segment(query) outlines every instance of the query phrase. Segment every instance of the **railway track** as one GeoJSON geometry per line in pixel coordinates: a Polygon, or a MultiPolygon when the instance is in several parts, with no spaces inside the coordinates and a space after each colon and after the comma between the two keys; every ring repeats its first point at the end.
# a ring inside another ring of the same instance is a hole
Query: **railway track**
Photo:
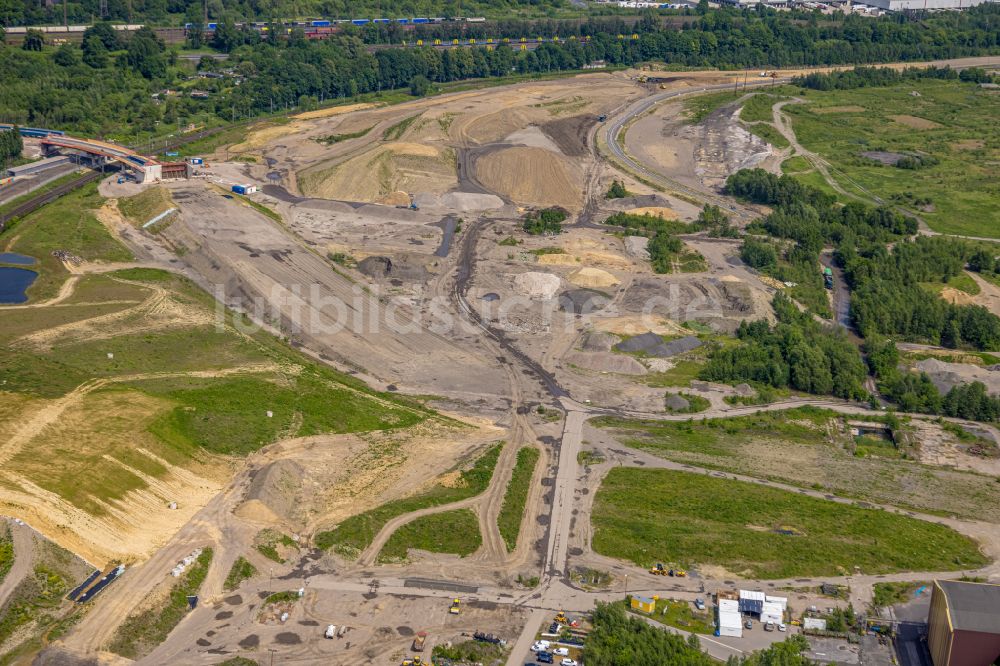
{"type": "MultiPolygon", "coordinates": [[[[23,217],[43,206],[54,201],[58,198],[105,176],[107,172],[91,171],[75,179],[67,182],[23,202],[10,210],[0,213],[0,232],[4,229],[7,223],[15,219],[23,217]]],[[[261,117],[245,121],[199,131],[166,142],[163,146],[163,151],[169,151],[229,129],[260,121],[261,117]]],[[[124,146],[128,148],[137,149],[133,146],[124,146]]]]}
{"type": "Polygon", "coordinates": [[[97,171],[91,171],[73,180],[67,182],[25,201],[6,212],[0,213],[0,230],[1,232],[9,221],[22,217],[70,192],[98,179],[105,175],[97,171]]]}

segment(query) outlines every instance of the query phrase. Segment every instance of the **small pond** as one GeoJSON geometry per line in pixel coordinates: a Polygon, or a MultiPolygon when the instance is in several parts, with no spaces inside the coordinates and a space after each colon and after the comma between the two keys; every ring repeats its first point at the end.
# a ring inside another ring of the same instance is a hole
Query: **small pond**
{"type": "Polygon", "coordinates": [[[36,259],[32,257],[15,253],[5,252],[0,252],[0,264],[32,265],[36,263],[36,259]]]}
{"type": "Polygon", "coordinates": [[[0,304],[24,303],[27,299],[26,291],[38,276],[35,271],[12,267],[0,267],[0,304]]]}

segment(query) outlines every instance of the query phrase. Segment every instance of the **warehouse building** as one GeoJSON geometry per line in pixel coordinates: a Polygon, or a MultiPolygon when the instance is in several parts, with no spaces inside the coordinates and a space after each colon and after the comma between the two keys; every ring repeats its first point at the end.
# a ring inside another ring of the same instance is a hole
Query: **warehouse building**
{"type": "Polygon", "coordinates": [[[1000,585],[943,580],[934,582],[928,620],[928,631],[927,644],[935,666],[988,666],[1000,660],[1000,585]]]}

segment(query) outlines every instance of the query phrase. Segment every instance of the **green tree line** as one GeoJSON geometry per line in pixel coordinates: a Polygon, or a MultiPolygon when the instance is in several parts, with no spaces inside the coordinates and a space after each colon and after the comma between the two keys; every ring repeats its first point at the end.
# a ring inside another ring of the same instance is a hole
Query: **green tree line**
{"type": "MultiPolygon", "coordinates": [[[[549,29],[567,37],[557,44],[545,44],[530,52],[509,47],[454,49],[415,48],[367,50],[365,38],[383,38],[376,27],[317,41],[307,40],[301,30],[272,30],[266,40],[255,30],[238,28],[232,18],[221,20],[211,46],[231,54],[226,66],[236,78],[197,82],[211,96],[205,101],[179,96],[156,102],[152,94],[182,84],[192,73],[148,30],[126,37],[99,23],[85,33],[82,46],[41,47],[42,51],[0,46],[0,119],[99,134],[117,129],[151,131],[159,124],[171,126],[208,114],[228,120],[251,117],[276,109],[408,87],[419,77],[438,83],[465,79],[574,70],[598,59],[619,67],[655,60],[696,67],[768,67],[862,63],[980,55],[1000,47],[1000,33],[996,29],[1000,6],[988,3],[964,12],[934,14],[923,18],[833,18],[760,11],[723,10],[708,12],[679,25],[664,24],[651,16],[632,26],[619,19],[592,18],[578,23],[553,24],[549,29]],[[572,34],[591,38],[570,40],[572,34]]],[[[507,22],[492,26],[433,26],[409,35],[448,35],[449,31],[508,30],[515,39],[537,25],[507,22]]]]}
{"type": "Polygon", "coordinates": [[[23,149],[23,141],[19,132],[16,128],[11,130],[0,131],[0,166],[5,166],[9,164],[20,156],[23,149]]]}

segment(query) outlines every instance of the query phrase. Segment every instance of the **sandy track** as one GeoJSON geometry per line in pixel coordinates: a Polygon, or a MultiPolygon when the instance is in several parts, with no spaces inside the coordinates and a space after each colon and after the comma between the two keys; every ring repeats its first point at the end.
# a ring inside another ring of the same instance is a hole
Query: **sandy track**
{"type": "Polygon", "coordinates": [[[4,605],[10,595],[22,580],[32,571],[34,562],[34,541],[31,528],[24,524],[17,524],[12,521],[8,521],[12,538],[15,561],[0,586],[0,606],[4,605]]]}

